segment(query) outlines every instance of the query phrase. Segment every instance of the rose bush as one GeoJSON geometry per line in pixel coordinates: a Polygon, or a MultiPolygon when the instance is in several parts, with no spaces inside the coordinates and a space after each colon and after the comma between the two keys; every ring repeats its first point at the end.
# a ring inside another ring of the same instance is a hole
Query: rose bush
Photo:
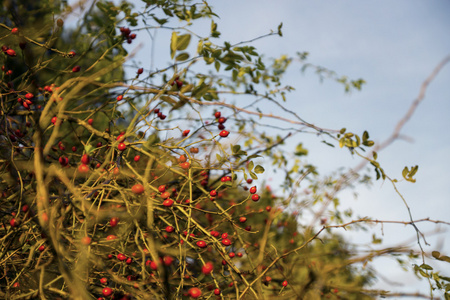
{"type": "MultiPolygon", "coordinates": [[[[292,154],[281,147],[293,134],[272,135],[258,119],[286,122],[299,127],[297,134],[307,129],[318,134],[326,144],[344,147],[357,154],[369,152],[374,143],[366,132],[359,136],[345,130],[327,130],[308,123],[282,105],[292,87],[282,85],[281,77],[292,60],[285,57],[266,63],[250,43],[213,43],[220,36],[213,11],[207,2],[175,1],[146,1],[146,10],[138,13],[130,3],[99,2],[86,12],[78,28],[65,27],[64,18],[71,12],[66,3],[50,8],[45,1],[33,11],[14,11],[27,21],[19,22],[3,11],[6,21],[1,24],[3,73],[0,85],[2,110],[0,132],[2,150],[0,171],[1,211],[3,223],[1,230],[1,294],[8,299],[57,298],[90,299],[177,299],[181,298],[316,299],[323,298],[370,299],[384,292],[368,289],[376,274],[358,262],[368,263],[374,256],[408,254],[413,258],[421,254],[402,248],[391,248],[359,256],[358,250],[330,229],[344,226],[344,216],[351,217],[350,212],[340,212],[336,194],[357,181],[368,182],[369,178],[363,173],[340,173],[331,178],[321,178],[314,166],[302,159],[308,152],[300,143],[292,154]],[[144,29],[171,30],[169,44],[171,64],[168,68],[150,69],[126,65],[130,57],[126,49],[144,29]],[[285,172],[286,193],[265,183],[260,177],[271,164],[285,172]],[[189,28],[192,23],[211,18],[210,33],[206,36],[195,35],[189,28]],[[283,114],[275,115],[257,106],[260,101],[282,107],[283,114]],[[255,102],[245,107],[223,100],[227,94],[255,102]],[[320,207],[312,216],[305,208],[320,207]],[[332,210],[331,220],[325,219],[325,210],[332,210]],[[306,188],[300,192],[296,189],[303,182],[306,188]],[[32,30],[39,21],[41,30],[32,30]],[[61,17],[53,21],[52,12],[61,17]],[[171,26],[180,21],[184,26],[171,26]]],[[[388,179],[374,156],[366,156],[380,178],[388,179]]],[[[345,89],[362,87],[363,80],[344,81],[345,89]]],[[[412,168],[403,175],[412,181],[417,168],[412,168]]],[[[431,276],[429,270],[423,265],[416,270],[431,276]]],[[[270,35],[282,35],[281,26],[270,35]]],[[[443,278],[433,277],[440,285],[443,278]]]]}

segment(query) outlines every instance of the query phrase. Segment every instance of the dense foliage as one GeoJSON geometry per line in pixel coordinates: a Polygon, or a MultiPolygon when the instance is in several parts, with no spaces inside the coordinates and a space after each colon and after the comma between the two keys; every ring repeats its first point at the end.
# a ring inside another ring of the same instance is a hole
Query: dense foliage
{"type": "MultiPolygon", "coordinates": [[[[215,14],[207,2],[147,0],[145,10],[137,11],[132,4],[97,1],[83,11],[75,27],[64,23],[76,6],[69,7],[64,1],[8,1],[1,9],[0,37],[2,41],[1,118],[0,214],[3,224],[0,229],[0,296],[9,299],[161,299],[200,298],[239,299],[370,299],[389,292],[369,289],[376,275],[369,265],[373,258],[385,255],[405,255],[412,259],[427,256],[402,247],[362,252],[331,230],[335,227],[352,227],[344,222],[353,216],[350,211],[340,211],[337,193],[358,184],[367,184],[372,179],[358,169],[323,177],[307,159],[308,151],[300,142],[292,154],[281,147],[293,134],[287,134],[280,124],[296,125],[295,134],[314,132],[327,146],[347,147],[350,154],[363,156],[374,168],[377,179],[390,180],[379,164],[368,132],[358,135],[345,130],[328,130],[310,124],[282,105],[292,87],[282,85],[282,75],[294,59],[285,56],[271,61],[265,60],[249,42],[215,44],[220,36],[215,14]],[[137,35],[150,31],[169,32],[166,48],[170,51],[170,66],[158,65],[151,69],[137,66],[129,52],[137,35]],[[284,176],[284,189],[268,185],[259,178],[271,164],[284,176]],[[203,37],[192,30],[197,21],[210,23],[209,33],[203,37]],[[277,115],[264,109],[272,104],[284,113],[277,115]]],[[[424,261],[414,270],[428,279],[433,288],[448,291],[448,278],[435,274],[424,261]]],[[[343,83],[345,90],[362,88],[363,80],[350,80],[317,66],[317,71],[343,83]]],[[[412,182],[418,167],[404,169],[404,178],[412,182]]],[[[282,36],[282,25],[266,36],[282,36]]],[[[433,258],[446,262],[449,258],[434,251],[433,258]]],[[[307,58],[307,53],[299,53],[297,59],[303,63],[307,58]]],[[[370,219],[352,221],[356,224],[371,224],[370,219]]]]}

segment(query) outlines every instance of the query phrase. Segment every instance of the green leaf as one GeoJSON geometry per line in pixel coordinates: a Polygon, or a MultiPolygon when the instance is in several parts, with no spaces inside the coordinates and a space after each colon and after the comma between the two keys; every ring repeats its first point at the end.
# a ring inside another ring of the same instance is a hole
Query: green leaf
{"type": "Polygon", "coordinates": [[[418,165],[417,165],[413,167],[412,166],[410,171],[408,168],[409,167],[405,167],[402,172],[402,176],[408,181],[413,183],[416,182],[416,179],[413,179],[413,176],[417,173],[418,169],[418,165]]]}
{"type": "Polygon", "coordinates": [[[250,161],[247,166],[247,167],[249,171],[253,170],[254,166],[254,165],[253,161],[250,161]]]}
{"type": "Polygon", "coordinates": [[[440,252],[438,251],[432,251],[432,256],[437,259],[439,259],[440,255],[440,252]]]}
{"type": "Polygon", "coordinates": [[[177,37],[176,46],[176,50],[181,51],[181,50],[185,50],[188,46],[190,42],[191,38],[191,35],[189,34],[185,34],[177,37]]]}
{"type": "Polygon", "coordinates": [[[171,97],[166,95],[161,95],[160,98],[162,100],[165,102],[170,103],[168,104],[174,105],[178,102],[177,101],[171,97]]]}
{"type": "Polygon", "coordinates": [[[258,178],[256,174],[252,172],[249,172],[252,179],[257,180],[258,178]]]}
{"type": "Polygon", "coordinates": [[[241,146],[239,145],[232,145],[231,147],[233,155],[234,154],[235,154],[239,152],[241,148],[241,146]]]}
{"type": "Polygon", "coordinates": [[[282,31],[281,31],[283,24],[284,23],[280,23],[280,25],[278,27],[278,35],[281,36],[282,36],[282,31]]]}
{"type": "Polygon", "coordinates": [[[196,86],[192,92],[191,96],[193,97],[200,98],[206,93],[207,93],[210,88],[211,87],[203,82],[200,85],[196,86]]]}
{"type": "Polygon", "coordinates": [[[264,173],[265,169],[262,167],[263,166],[257,165],[254,170],[255,173],[258,174],[264,173]]]}
{"type": "Polygon", "coordinates": [[[448,262],[449,264],[450,262],[450,257],[448,256],[441,256],[439,259],[439,260],[448,262]]]}
{"type": "Polygon", "coordinates": [[[219,61],[215,61],[214,65],[217,72],[219,72],[220,68],[220,66],[221,66],[219,61]]]}
{"type": "Polygon", "coordinates": [[[419,272],[423,277],[428,278],[429,278],[429,275],[421,269],[418,269],[419,272]]]}
{"type": "Polygon", "coordinates": [[[172,32],[170,48],[171,58],[173,59],[175,55],[175,53],[177,49],[177,43],[178,37],[176,31],[172,32]]]}
{"type": "Polygon", "coordinates": [[[86,153],[87,155],[88,153],[88,155],[92,153],[95,148],[96,147],[91,146],[93,145],[88,144],[87,145],[86,144],[84,148],[86,153]]]}
{"type": "Polygon", "coordinates": [[[363,142],[367,141],[369,138],[369,133],[366,131],[364,131],[362,136],[363,142]]]}
{"type": "Polygon", "coordinates": [[[303,147],[301,142],[298,146],[297,144],[295,155],[297,156],[301,156],[306,155],[308,154],[308,150],[304,148],[303,147]]]}
{"type": "Polygon", "coordinates": [[[425,270],[432,270],[434,269],[430,266],[426,264],[423,264],[419,267],[425,270]]]}
{"type": "Polygon", "coordinates": [[[222,159],[222,158],[217,152],[216,157],[216,158],[218,161],[219,163],[222,159]]]}
{"type": "Polygon", "coordinates": [[[335,146],[332,144],[325,141],[323,141],[321,142],[329,146],[334,148],[335,146]]]}
{"type": "Polygon", "coordinates": [[[183,52],[176,56],[175,60],[178,61],[184,61],[188,59],[189,59],[189,54],[187,52],[183,52]]]}

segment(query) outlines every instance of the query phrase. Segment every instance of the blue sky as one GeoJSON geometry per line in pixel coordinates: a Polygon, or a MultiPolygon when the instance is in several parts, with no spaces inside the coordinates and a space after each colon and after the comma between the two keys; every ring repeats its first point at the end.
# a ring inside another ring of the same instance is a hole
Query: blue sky
{"type": "MultiPolygon", "coordinates": [[[[297,88],[289,97],[288,106],[306,120],[322,127],[339,129],[344,126],[358,134],[367,129],[376,142],[385,141],[418,94],[421,84],[439,62],[450,53],[450,1],[415,1],[408,0],[378,1],[244,1],[211,1],[220,19],[218,23],[223,39],[237,42],[265,34],[271,29],[276,30],[279,23],[283,22],[283,38],[272,37],[254,42],[259,51],[270,57],[277,57],[282,54],[294,55],[298,51],[310,52],[309,62],[323,66],[354,79],[363,78],[367,82],[362,91],[345,94],[341,86],[330,80],[322,83],[310,72],[303,74],[295,68],[287,74],[285,82],[297,88]]],[[[379,159],[388,174],[400,180],[403,167],[419,164],[416,183],[399,182],[398,187],[410,205],[414,219],[427,218],[450,221],[450,132],[450,65],[447,65],[429,87],[425,98],[412,118],[402,130],[402,134],[412,138],[412,142],[401,140],[396,142],[379,154],[379,159]]],[[[358,189],[359,197],[355,202],[349,194],[340,194],[341,199],[361,215],[384,220],[408,220],[406,208],[389,183],[378,181],[370,190],[358,189]]],[[[391,290],[420,291],[427,294],[428,288],[425,281],[417,282],[414,276],[399,269],[394,260],[380,259],[377,269],[385,276],[404,285],[392,286],[382,280],[378,282],[377,287],[391,290]]],[[[330,150],[318,144],[304,144],[310,151],[310,161],[326,170],[341,166],[354,167],[359,161],[335,149],[330,150]]],[[[386,245],[394,245],[414,238],[414,230],[402,225],[386,225],[383,232],[386,245]]],[[[450,250],[448,230],[440,234],[430,234],[428,251],[440,249],[450,250]]],[[[362,243],[369,241],[371,236],[355,234],[352,240],[362,243]]],[[[430,233],[436,230],[436,226],[420,224],[421,230],[430,233]]],[[[381,227],[376,226],[374,232],[381,237],[381,227]]]]}

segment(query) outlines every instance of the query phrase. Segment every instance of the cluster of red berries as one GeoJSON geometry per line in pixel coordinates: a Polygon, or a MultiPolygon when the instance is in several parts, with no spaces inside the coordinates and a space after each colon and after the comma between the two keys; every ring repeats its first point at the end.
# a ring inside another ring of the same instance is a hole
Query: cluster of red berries
{"type": "Polygon", "coordinates": [[[177,88],[180,89],[183,85],[183,81],[180,80],[179,77],[176,77],[174,81],[171,84],[173,87],[176,83],[177,88]]]}
{"type": "Polygon", "coordinates": [[[162,120],[164,120],[166,117],[166,115],[165,115],[161,112],[159,108],[156,108],[152,111],[162,120]]]}
{"type": "Polygon", "coordinates": [[[136,34],[135,33],[131,33],[131,30],[127,27],[121,27],[120,30],[121,34],[127,42],[129,44],[131,44],[134,39],[136,38],[136,34]]]}
{"type": "Polygon", "coordinates": [[[218,129],[223,130],[218,134],[222,137],[226,137],[229,135],[229,131],[225,130],[224,131],[225,127],[224,123],[228,120],[226,118],[221,116],[221,112],[219,111],[215,112],[214,115],[215,119],[216,117],[218,124],[219,122],[218,129]]]}
{"type": "Polygon", "coordinates": [[[4,44],[1,48],[2,52],[11,57],[14,57],[18,54],[16,54],[15,50],[12,49],[5,45],[4,44]]]}
{"type": "MultiPolygon", "coordinates": [[[[22,106],[28,110],[30,110],[32,104],[33,104],[32,100],[34,97],[35,96],[31,93],[27,93],[24,98],[26,99],[20,98],[19,97],[17,101],[22,104],[22,106]]],[[[40,108],[39,106],[38,108],[40,108]]]]}
{"type": "Polygon", "coordinates": [[[2,66],[1,69],[5,74],[5,75],[10,76],[8,75],[12,75],[13,71],[11,70],[6,70],[6,67],[4,66],[2,66]]]}

